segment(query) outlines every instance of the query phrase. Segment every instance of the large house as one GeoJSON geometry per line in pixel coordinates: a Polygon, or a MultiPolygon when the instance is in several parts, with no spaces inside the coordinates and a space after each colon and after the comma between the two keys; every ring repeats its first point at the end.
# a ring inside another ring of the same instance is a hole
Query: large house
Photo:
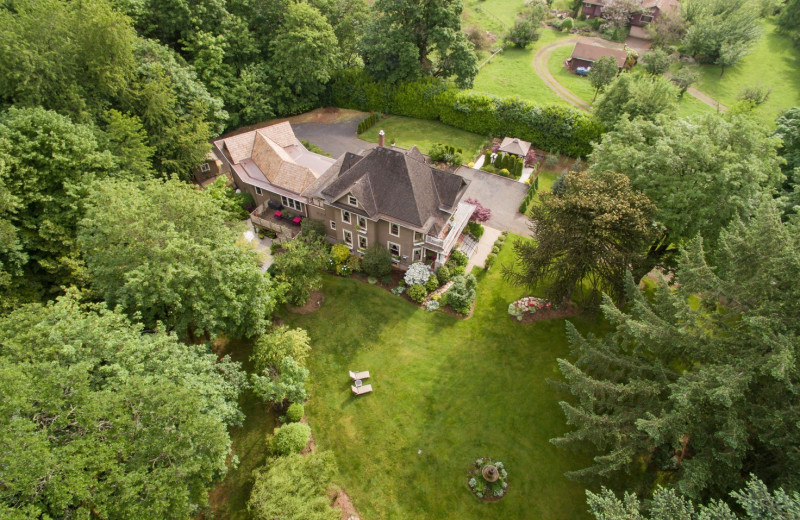
{"type": "MultiPolygon", "coordinates": [[[[644,26],[656,20],[665,13],[670,13],[680,11],[680,4],[679,0],[641,0],[643,13],[631,16],[631,25],[639,27],[644,26]]],[[[598,17],[602,16],[602,10],[606,0],[584,0],[581,13],[588,18],[598,17]]]]}
{"type": "Polygon", "coordinates": [[[253,195],[258,205],[250,217],[255,225],[273,230],[286,237],[296,236],[301,218],[311,218],[324,223],[328,239],[332,242],[345,244],[357,254],[363,254],[373,243],[389,249],[397,267],[406,268],[418,260],[440,265],[445,262],[476,207],[460,201],[470,183],[461,176],[434,168],[416,148],[405,150],[380,146],[359,154],[347,153],[335,160],[310,152],[296,139],[289,123],[282,123],[215,142],[216,151],[230,164],[234,181],[239,188],[253,195]]]}

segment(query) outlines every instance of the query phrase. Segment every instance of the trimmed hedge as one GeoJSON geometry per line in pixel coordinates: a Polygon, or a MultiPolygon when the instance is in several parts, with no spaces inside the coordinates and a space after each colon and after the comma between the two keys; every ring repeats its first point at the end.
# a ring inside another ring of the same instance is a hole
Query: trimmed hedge
{"type": "Polygon", "coordinates": [[[364,132],[376,124],[379,119],[379,115],[374,113],[369,116],[359,123],[358,128],[358,132],[359,134],[364,132]]]}
{"type": "Polygon", "coordinates": [[[592,116],[570,108],[554,105],[536,106],[518,98],[501,98],[469,91],[460,91],[451,84],[437,79],[428,77],[396,85],[377,81],[361,68],[351,68],[334,73],[327,89],[327,104],[339,107],[393,114],[423,119],[437,120],[454,127],[487,136],[513,136],[532,142],[536,148],[548,150],[559,150],[564,154],[575,157],[586,156],[591,152],[591,142],[599,140],[603,130],[599,122],[592,116]]]}
{"type": "Polygon", "coordinates": [[[535,179],[531,184],[525,197],[521,203],[519,208],[519,212],[525,215],[527,212],[539,187],[538,176],[535,179]]]}

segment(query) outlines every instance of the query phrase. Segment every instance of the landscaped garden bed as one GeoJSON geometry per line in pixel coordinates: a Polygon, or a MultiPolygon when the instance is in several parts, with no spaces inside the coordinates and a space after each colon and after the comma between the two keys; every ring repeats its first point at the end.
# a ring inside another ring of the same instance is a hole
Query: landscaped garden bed
{"type": "Polygon", "coordinates": [[[495,502],[500,500],[506,495],[508,488],[508,477],[507,472],[502,462],[494,460],[490,458],[484,457],[476,460],[468,474],[468,479],[467,483],[469,488],[476,497],[487,502],[495,502]]]}
{"type": "Polygon", "coordinates": [[[580,313],[580,309],[569,302],[558,306],[545,299],[532,296],[527,296],[513,302],[508,307],[508,314],[511,318],[524,323],[528,323],[559,318],[563,318],[574,317],[580,313]]]}

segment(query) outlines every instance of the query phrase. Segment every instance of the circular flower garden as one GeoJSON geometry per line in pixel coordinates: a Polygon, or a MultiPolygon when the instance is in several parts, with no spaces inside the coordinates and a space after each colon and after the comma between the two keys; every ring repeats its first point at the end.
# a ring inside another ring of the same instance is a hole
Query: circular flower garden
{"type": "Polygon", "coordinates": [[[523,316],[527,314],[535,314],[538,312],[548,310],[555,310],[556,308],[551,302],[543,298],[540,298],[531,296],[529,297],[525,297],[509,304],[508,310],[508,314],[517,318],[518,321],[522,321],[523,316]]]}
{"type": "Polygon", "coordinates": [[[475,496],[486,501],[496,501],[502,499],[505,495],[508,489],[507,472],[502,462],[494,460],[490,458],[479,458],[475,462],[468,475],[468,486],[475,496]]]}

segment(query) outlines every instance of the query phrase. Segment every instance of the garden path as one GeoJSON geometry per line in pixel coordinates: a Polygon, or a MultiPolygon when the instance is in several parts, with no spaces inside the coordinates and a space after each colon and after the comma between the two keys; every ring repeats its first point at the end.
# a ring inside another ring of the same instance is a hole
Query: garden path
{"type": "Polygon", "coordinates": [[[484,226],[484,233],[477,245],[477,247],[473,254],[470,258],[466,267],[466,272],[469,273],[473,266],[483,267],[488,256],[490,254],[496,240],[501,235],[501,231],[492,227],[484,226]]]}

